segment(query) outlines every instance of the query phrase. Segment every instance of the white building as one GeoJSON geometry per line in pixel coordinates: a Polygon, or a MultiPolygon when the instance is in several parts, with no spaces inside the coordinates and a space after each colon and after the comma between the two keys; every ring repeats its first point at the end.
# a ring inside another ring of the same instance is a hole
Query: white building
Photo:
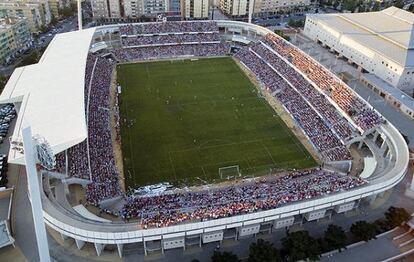
{"type": "Polygon", "coordinates": [[[124,16],[128,18],[136,18],[140,17],[143,13],[143,1],[141,0],[131,0],[129,1],[124,1],[124,16]]]}
{"type": "MultiPolygon", "coordinates": [[[[307,6],[311,4],[311,0],[251,0],[255,2],[254,3],[253,13],[257,14],[260,13],[275,12],[301,6],[307,6]]],[[[243,16],[248,14],[249,0],[220,0],[219,7],[225,14],[233,16],[243,16]]]]}
{"type": "Polygon", "coordinates": [[[125,1],[117,0],[91,0],[92,11],[94,19],[104,18],[107,19],[130,18],[137,18],[143,15],[154,15],[159,13],[163,13],[168,11],[168,0],[123,0],[125,1]]]}
{"type": "Polygon", "coordinates": [[[413,92],[414,78],[414,36],[413,32],[414,14],[394,7],[391,7],[380,12],[362,13],[313,14],[307,16],[304,30],[304,34],[325,46],[329,47],[340,55],[346,57],[351,62],[356,64],[362,71],[373,74],[391,85],[411,94],[413,92]]]}
{"type": "Polygon", "coordinates": [[[291,8],[298,7],[307,6],[311,4],[311,0],[255,0],[254,7],[254,13],[258,13],[275,12],[282,10],[291,9],[291,8]]]}
{"type": "Polygon", "coordinates": [[[249,2],[248,0],[220,0],[220,4],[219,6],[220,8],[225,14],[233,16],[243,16],[248,14],[249,2]]]}
{"type": "Polygon", "coordinates": [[[182,6],[181,7],[181,11],[183,18],[190,19],[197,19],[208,18],[209,12],[209,0],[182,0],[181,2],[182,6]]]}
{"type": "Polygon", "coordinates": [[[143,2],[143,10],[145,15],[150,15],[159,13],[163,13],[167,11],[168,3],[168,1],[166,0],[142,0],[143,2]]]}
{"type": "Polygon", "coordinates": [[[93,16],[95,19],[102,18],[107,18],[105,19],[112,18],[120,18],[121,16],[121,5],[120,0],[91,0],[91,5],[93,16]]]}

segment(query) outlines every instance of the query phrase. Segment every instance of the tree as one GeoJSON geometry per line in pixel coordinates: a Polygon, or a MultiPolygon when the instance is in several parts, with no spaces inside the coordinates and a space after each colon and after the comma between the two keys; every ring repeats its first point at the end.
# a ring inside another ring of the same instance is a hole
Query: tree
{"type": "Polygon", "coordinates": [[[288,24],[291,27],[295,28],[304,27],[305,21],[304,19],[295,20],[293,19],[289,19],[288,24]]]}
{"type": "Polygon", "coordinates": [[[1,75],[0,76],[0,93],[1,93],[5,86],[7,82],[7,78],[5,76],[1,75]]]}
{"type": "Polygon", "coordinates": [[[391,226],[394,227],[400,226],[411,219],[411,215],[403,208],[399,208],[397,207],[391,206],[385,214],[386,219],[391,226]]]}
{"type": "Polygon", "coordinates": [[[380,6],[379,2],[375,2],[373,6],[372,11],[380,11],[380,6]]]}
{"type": "Polygon", "coordinates": [[[74,15],[74,14],[77,10],[77,8],[73,6],[69,6],[71,7],[65,7],[61,9],[58,10],[59,14],[60,14],[64,17],[69,17],[73,15],[74,15]]]}
{"type": "Polygon", "coordinates": [[[279,252],[273,245],[273,244],[268,241],[266,241],[262,239],[258,239],[256,243],[251,244],[249,249],[250,253],[249,252],[248,262],[278,262],[282,261],[279,252]]]}
{"type": "Polygon", "coordinates": [[[376,219],[378,220],[374,221],[374,224],[376,228],[376,233],[379,234],[383,233],[384,232],[388,231],[392,229],[392,227],[386,219],[376,219]]]}
{"type": "Polygon", "coordinates": [[[361,241],[368,241],[376,238],[376,229],[375,225],[368,223],[365,221],[358,221],[352,225],[350,229],[350,230],[354,237],[361,241]]]}
{"type": "Polygon", "coordinates": [[[320,253],[320,247],[318,241],[309,235],[308,231],[296,231],[298,232],[288,233],[287,237],[283,238],[282,241],[283,251],[286,256],[286,261],[294,261],[310,259],[313,260],[318,260],[320,253]]]}
{"type": "Polygon", "coordinates": [[[285,39],[285,40],[290,41],[290,38],[287,34],[286,36],[282,30],[275,30],[274,32],[278,35],[285,39]]]}
{"type": "Polygon", "coordinates": [[[324,234],[324,239],[331,249],[337,249],[340,251],[341,249],[346,247],[347,238],[345,233],[343,229],[339,226],[330,224],[324,234]]]}
{"type": "Polygon", "coordinates": [[[32,64],[37,63],[40,57],[40,56],[37,50],[35,50],[30,53],[30,54],[23,58],[23,59],[19,64],[19,66],[24,66],[32,64]]]}
{"type": "Polygon", "coordinates": [[[236,255],[231,252],[223,252],[215,251],[212,257],[211,258],[212,262],[240,262],[242,261],[238,259],[237,255],[236,255]]]}
{"type": "Polygon", "coordinates": [[[55,26],[58,22],[57,18],[52,14],[51,16],[51,20],[50,24],[53,26],[55,26]]]}
{"type": "Polygon", "coordinates": [[[394,6],[399,8],[403,8],[405,4],[404,5],[404,0],[396,0],[394,4],[394,6]]]}

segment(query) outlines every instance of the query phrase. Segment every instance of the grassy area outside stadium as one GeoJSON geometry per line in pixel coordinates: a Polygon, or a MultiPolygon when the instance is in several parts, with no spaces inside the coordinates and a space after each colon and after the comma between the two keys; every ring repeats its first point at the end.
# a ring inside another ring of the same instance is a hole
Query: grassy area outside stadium
{"type": "Polygon", "coordinates": [[[315,161],[268,103],[260,95],[255,87],[232,58],[210,58],[195,60],[178,60],[118,65],[118,81],[122,88],[120,100],[121,132],[124,173],[127,186],[134,187],[162,182],[168,182],[181,186],[198,184],[203,181],[210,182],[220,181],[219,168],[238,165],[242,176],[256,176],[268,174],[270,169],[300,169],[315,166],[315,161]]]}

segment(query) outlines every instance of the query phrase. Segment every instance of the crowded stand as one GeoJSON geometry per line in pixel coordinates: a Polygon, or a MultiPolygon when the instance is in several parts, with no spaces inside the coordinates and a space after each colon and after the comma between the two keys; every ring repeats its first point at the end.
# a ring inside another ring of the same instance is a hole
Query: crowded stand
{"type": "Polygon", "coordinates": [[[334,161],[351,160],[352,158],[348,149],[342,143],[339,138],[317,113],[308,103],[300,93],[294,89],[274,70],[262,58],[252,51],[249,47],[245,47],[237,52],[235,56],[256,75],[258,79],[270,93],[272,93],[279,100],[308,137],[311,142],[317,151],[321,153],[322,158],[326,161],[334,161]]]}
{"type": "Polygon", "coordinates": [[[268,63],[292,85],[305,100],[313,106],[322,117],[324,121],[330,128],[334,128],[337,133],[342,135],[339,137],[345,141],[351,139],[353,131],[351,126],[327,100],[324,96],[317,91],[304,77],[282,59],[274,52],[263,43],[252,45],[251,50],[258,55],[268,63]],[[335,129],[340,129],[340,131],[335,129]]]}
{"type": "Polygon", "coordinates": [[[377,126],[383,122],[382,117],[372,109],[348,87],[340,81],[326,69],[301,51],[283,39],[273,34],[268,34],[264,41],[280,55],[286,59],[311,80],[345,112],[348,116],[352,118],[354,122],[360,129],[363,132],[367,131],[377,126]]]}
{"type": "Polygon", "coordinates": [[[242,184],[216,189],[191,192],[163,194],[151,197],[128,197],[121,213],[123,219],[140,218],[142,228],[164,227],[190,221],[195,222],[221,218],[277,208],[286,204],[303,200],[324,196],[357,187],[367,183],[361,179],[321,169],[311,169],[289,173],[285,176],[264,178],[254,182],[243,182],[242,184]]]}
{"type": "Polygon", "coordinates": [[[121,39],[121,42],[124,47],[133,46],[152,46],[173,44],[190,43],[215,42],[220,42],[220,37],[218,33],[199,33],[195,34],[177,34],[159,35],[155,35],[147,36],[149,35],[124,38],[121,39]]]}
{"type": "Polygon", "coordinates": [[[88,134],[89,152],[91,176],[93,182],[87,186],[86,194],[86,198],[89,203],[98,204],[99,201],[121,195],[122,193],[119,182],[119,178],[112,143],[111,131],[110,96],[110,92],[112,73],[114,66],[113,62],[99,57],[96,62],[93,72],[88,105],[88,134]]]}
{"type": "Polygon", "coordinates": [[[204,32],[218,32],[219,30],[217,23],[213,21],[172,21],[168,22],[146,23],[135,24],[121,25],[119,30],[121,36],[126,36],[148,34],[154,34],[177,33],[181,33],[204,32]]]}
{"type": "MultiPolygon", "coordinates": [[[[90,174],[89,169],[87,141],[84,141],[79,144],[67,150],[68,174],[72,177],[84,179],[90,179],[90,174]]],[[[85,81],[84,98],[85,108],[88,106],[89,93],[89,89],[91,85],[92,73],[97,57],[93,55],[89,55],[87,58],[85,72],[85,81]]],[[[61,172],[66,162],[65,154],[61,153],[56,156],[56,170],[61,172]]],[[[86,117],[88,119],[87,110],[85,110],[86,117]]],[[[67,171],[63,169],[63,173],[67,171]]]]}
{"type": "Polygon", "coordinates": [[[153,60],[187,56],[206,57],[218,56],[222,56],[226,55],[229,51],[229,45],[225,43],[216,43],[212,44],[187,44],[166,46],[148,47],[130,48],[122,49],[118,49],[113,51],[115,57],[121,62],[136,61],[153,60]]]}

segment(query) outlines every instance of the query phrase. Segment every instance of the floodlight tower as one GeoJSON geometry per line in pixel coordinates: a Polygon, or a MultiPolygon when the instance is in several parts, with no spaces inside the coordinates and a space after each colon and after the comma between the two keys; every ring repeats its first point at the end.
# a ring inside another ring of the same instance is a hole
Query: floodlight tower
{"type": "Polygon", "coordinates": [[[248,15],[248,23],[252,23],[252,18],[254,6],[254,0],[249,0],[249,4],[248,15]]]}
{"type": "Polygon", "coordinates": [[[32,214],[34,223],[36,237],[39,256],[41,262],[50,262],[50,255],[45,226],[44,222],[40,191],[40,183],[36,166],[36,161],[38,158],[35,152],[35,145],[33,142],[33,138],[30,125],[24,124],[22,131],[24,156],[25,160],[26,172],[28,184],[29,193],[29,197],[31,201],[32,214]]]}
{"type": "Polygon", "coordinates": [[[82,15],[81,0],[77,0],[77,4],[78,18],[78,29],[81,30],[82,30],[82,15]]]}

